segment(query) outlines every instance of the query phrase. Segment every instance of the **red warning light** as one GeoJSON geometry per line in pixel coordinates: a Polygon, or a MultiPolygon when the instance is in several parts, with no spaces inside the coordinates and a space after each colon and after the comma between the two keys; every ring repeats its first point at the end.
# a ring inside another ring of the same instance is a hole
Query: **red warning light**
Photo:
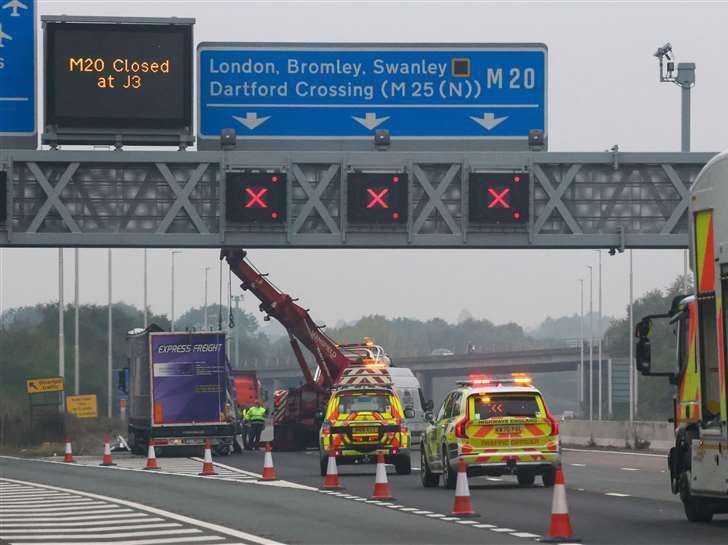
{"type": "Polygon", "coordinates": [[[275,175],[271,177],[271,181],[274,183],[278,182],[279,179],[277,175],[276,177],[275,175]]]}
{"type": "Polygon", "coordinates": [[[513,182],[515,183],[519,183],[521,181],[521,177],[519,175],[515,175],[513,178],[513,182]]]}
{"type": "Polygon", "coordinates": [[[398,220],[400,218],[400,214],[398,212],[394,212],[392,215],[392,217],[394,220],[398,220]]]}
{"type": "Polygon", "coordinates": [[[245,208],[268,208],[268,204],[264,199],[264,197],[269,190],[268,188],[264,188],[246,187],[245,191],[248,197],[248,199],[245,205],[245,208]]]}
{"type": "Polygon", "coordinates": [[[393,176],[392,181],[394,183],[398,183],[400,180],[399,176],[393,176]]]}
{"type": "Polygon", "coordinates": [[[517,211],[512,214],[513,219],[517,220],[520,219],[521,215],[520,212],[517,211]]]}
{"type": "Polygon", "coordinates": [[[367,188],[367,192],[370,197],[370,200],[367,205],[367,209],[376,208],[389,208],[386,198],[389,192],[389,188],[367,188]]]}
{"type": "Polygon", "coordinates": [[[507,198],[510,192],[510,188],[504,188],[500,190],[491,187],[487,189],[488,193],[492,198],[488,205],[488,208],[503,208],[507,209],[511,208],[510,204],[508,203],[507,198]]]}
{"type": "Polygon", "coordinates": [[[271,218],[273,219],[277,219],[279,216],[278,212],[272,212],[271,214],[271,218]]]}

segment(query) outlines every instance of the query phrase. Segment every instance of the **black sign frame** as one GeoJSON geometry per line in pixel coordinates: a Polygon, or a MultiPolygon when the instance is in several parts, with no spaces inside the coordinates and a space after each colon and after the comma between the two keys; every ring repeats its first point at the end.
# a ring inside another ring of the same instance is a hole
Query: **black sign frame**
{"type": "Polygon", "coordinates": [[[194,143],[193,111],[194,59],[194,19],[184,18],[87,17],[63,16],[43,16],[44,44],[44,131],[41,142],[48,145],[69,144],[105,144],[120,147],[124,145],[177,145],[184,148],[194,143]],[[135,118],[124,116],[93,117],[91,122],[81,116],[68,116],[56,110],[55,101],[49,98],[55,95],[57,82],[55,73],[56,35],[58,31],[68,31],[71,27],[109,32],[143,33],[150,31],[181,35],[184,51],[183,58],[179,59],[183,76],[180,90],[182,111],[179,117],[166,119],[148,119],[142,114],[135,118]]]}

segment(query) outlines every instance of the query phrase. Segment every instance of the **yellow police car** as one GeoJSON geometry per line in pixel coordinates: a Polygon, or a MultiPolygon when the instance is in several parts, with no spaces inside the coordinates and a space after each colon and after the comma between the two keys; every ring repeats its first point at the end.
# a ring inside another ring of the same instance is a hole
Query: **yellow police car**
{"type": "Polygon", "coordinates": [[[541,394],[533,385],[529,376],[514,374],[504,379],[476,377],[458,383],[458,387],[448,394],[436,416],[429,423],[421,446],[421,480],[424,487],[438,487],[441,475],[444,487],[455,488],[458,462],[463,459],[471,476],[486,475],[498,476],[507,474],[516,475],[520,486],[533,485],[536,476],[540,476],[545,487],[554,486],[556,464],[560,463],[559,428],[557,420],[551,415],[541,394]]]}
{"type": "Polygon", "coordinates": [[[413,417],[411,409],[404,410],[386,369],[360,367],[346,370],[340,382],[334,388],[326,408],[320,432],[320,456],[321,474],[325,476],[329,454],[333,451],[338,464],[376,463],[377,452],[384,451],[385,463],[394,464],[397,474],[409,474],[411,470],[410,447],[410,433],[406,424],[406,417],[413,417]]]}

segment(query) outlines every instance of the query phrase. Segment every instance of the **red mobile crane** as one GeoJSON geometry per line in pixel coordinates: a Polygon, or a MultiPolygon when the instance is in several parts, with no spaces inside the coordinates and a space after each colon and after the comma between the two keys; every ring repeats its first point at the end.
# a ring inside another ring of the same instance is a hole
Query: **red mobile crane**
{"type": "Polygon", "coordinates": [[[241,288],[252,292],[261,302],[259,309],[269,317],[273,317],[283,325],[288,333],[291,346],[305,379],[305,383],[299,387],[276,391],[274,395],[273,421],[274,425],[274,447],[278,450],[296,450],[318,445],[318,432],[320,424],[320,413],[328,400],[331,386],[337,382],[346,367],[363,357],[372,357],[366,346],[339,346],[321,330],[311,317],[307,310],[296,304],[294,299],[279,290],[266,279],[267,274],[260,273],[252,264],[245,260],[246,252],[241,249],[222,249],[221,259],[225,258],[232,272],[242,281],[241,288]],[[306,362],[300,344],[304,346],[314,357],[319,371],[314,378],[306,362]]]}

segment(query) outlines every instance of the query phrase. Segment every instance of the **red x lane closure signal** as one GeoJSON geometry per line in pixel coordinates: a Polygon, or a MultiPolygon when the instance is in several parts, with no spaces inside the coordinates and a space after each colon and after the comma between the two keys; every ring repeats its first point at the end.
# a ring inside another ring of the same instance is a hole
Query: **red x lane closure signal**
{"type": "Polygon", "coordinates": [[[509,202],[507,202],[507,198],[510,193],[510,188],[503,188],[499,190],[494,188],[488,188],[488,193],[492,198],[488,204],[488,208],[498,208],[498,207],[507,209],[511,208],[509,202]]]}
{"type": "Polygon", "coordinates": [[[370,197],[370,200],[366,207],[369,209],[379,207],[387,209],[389,208],[386,198],[390,191],[390,188],[367,188],[367,192],[370,197]]]}
{"type": "Polygon", "coordinates": [[[268,208],[268,204],[263,198],[269,191],[269,189],[264,187],[246,187],[245,190],[247,197],[247,201],[244,208],[253,208],[257,207],[262,208],[268,208]]]}

